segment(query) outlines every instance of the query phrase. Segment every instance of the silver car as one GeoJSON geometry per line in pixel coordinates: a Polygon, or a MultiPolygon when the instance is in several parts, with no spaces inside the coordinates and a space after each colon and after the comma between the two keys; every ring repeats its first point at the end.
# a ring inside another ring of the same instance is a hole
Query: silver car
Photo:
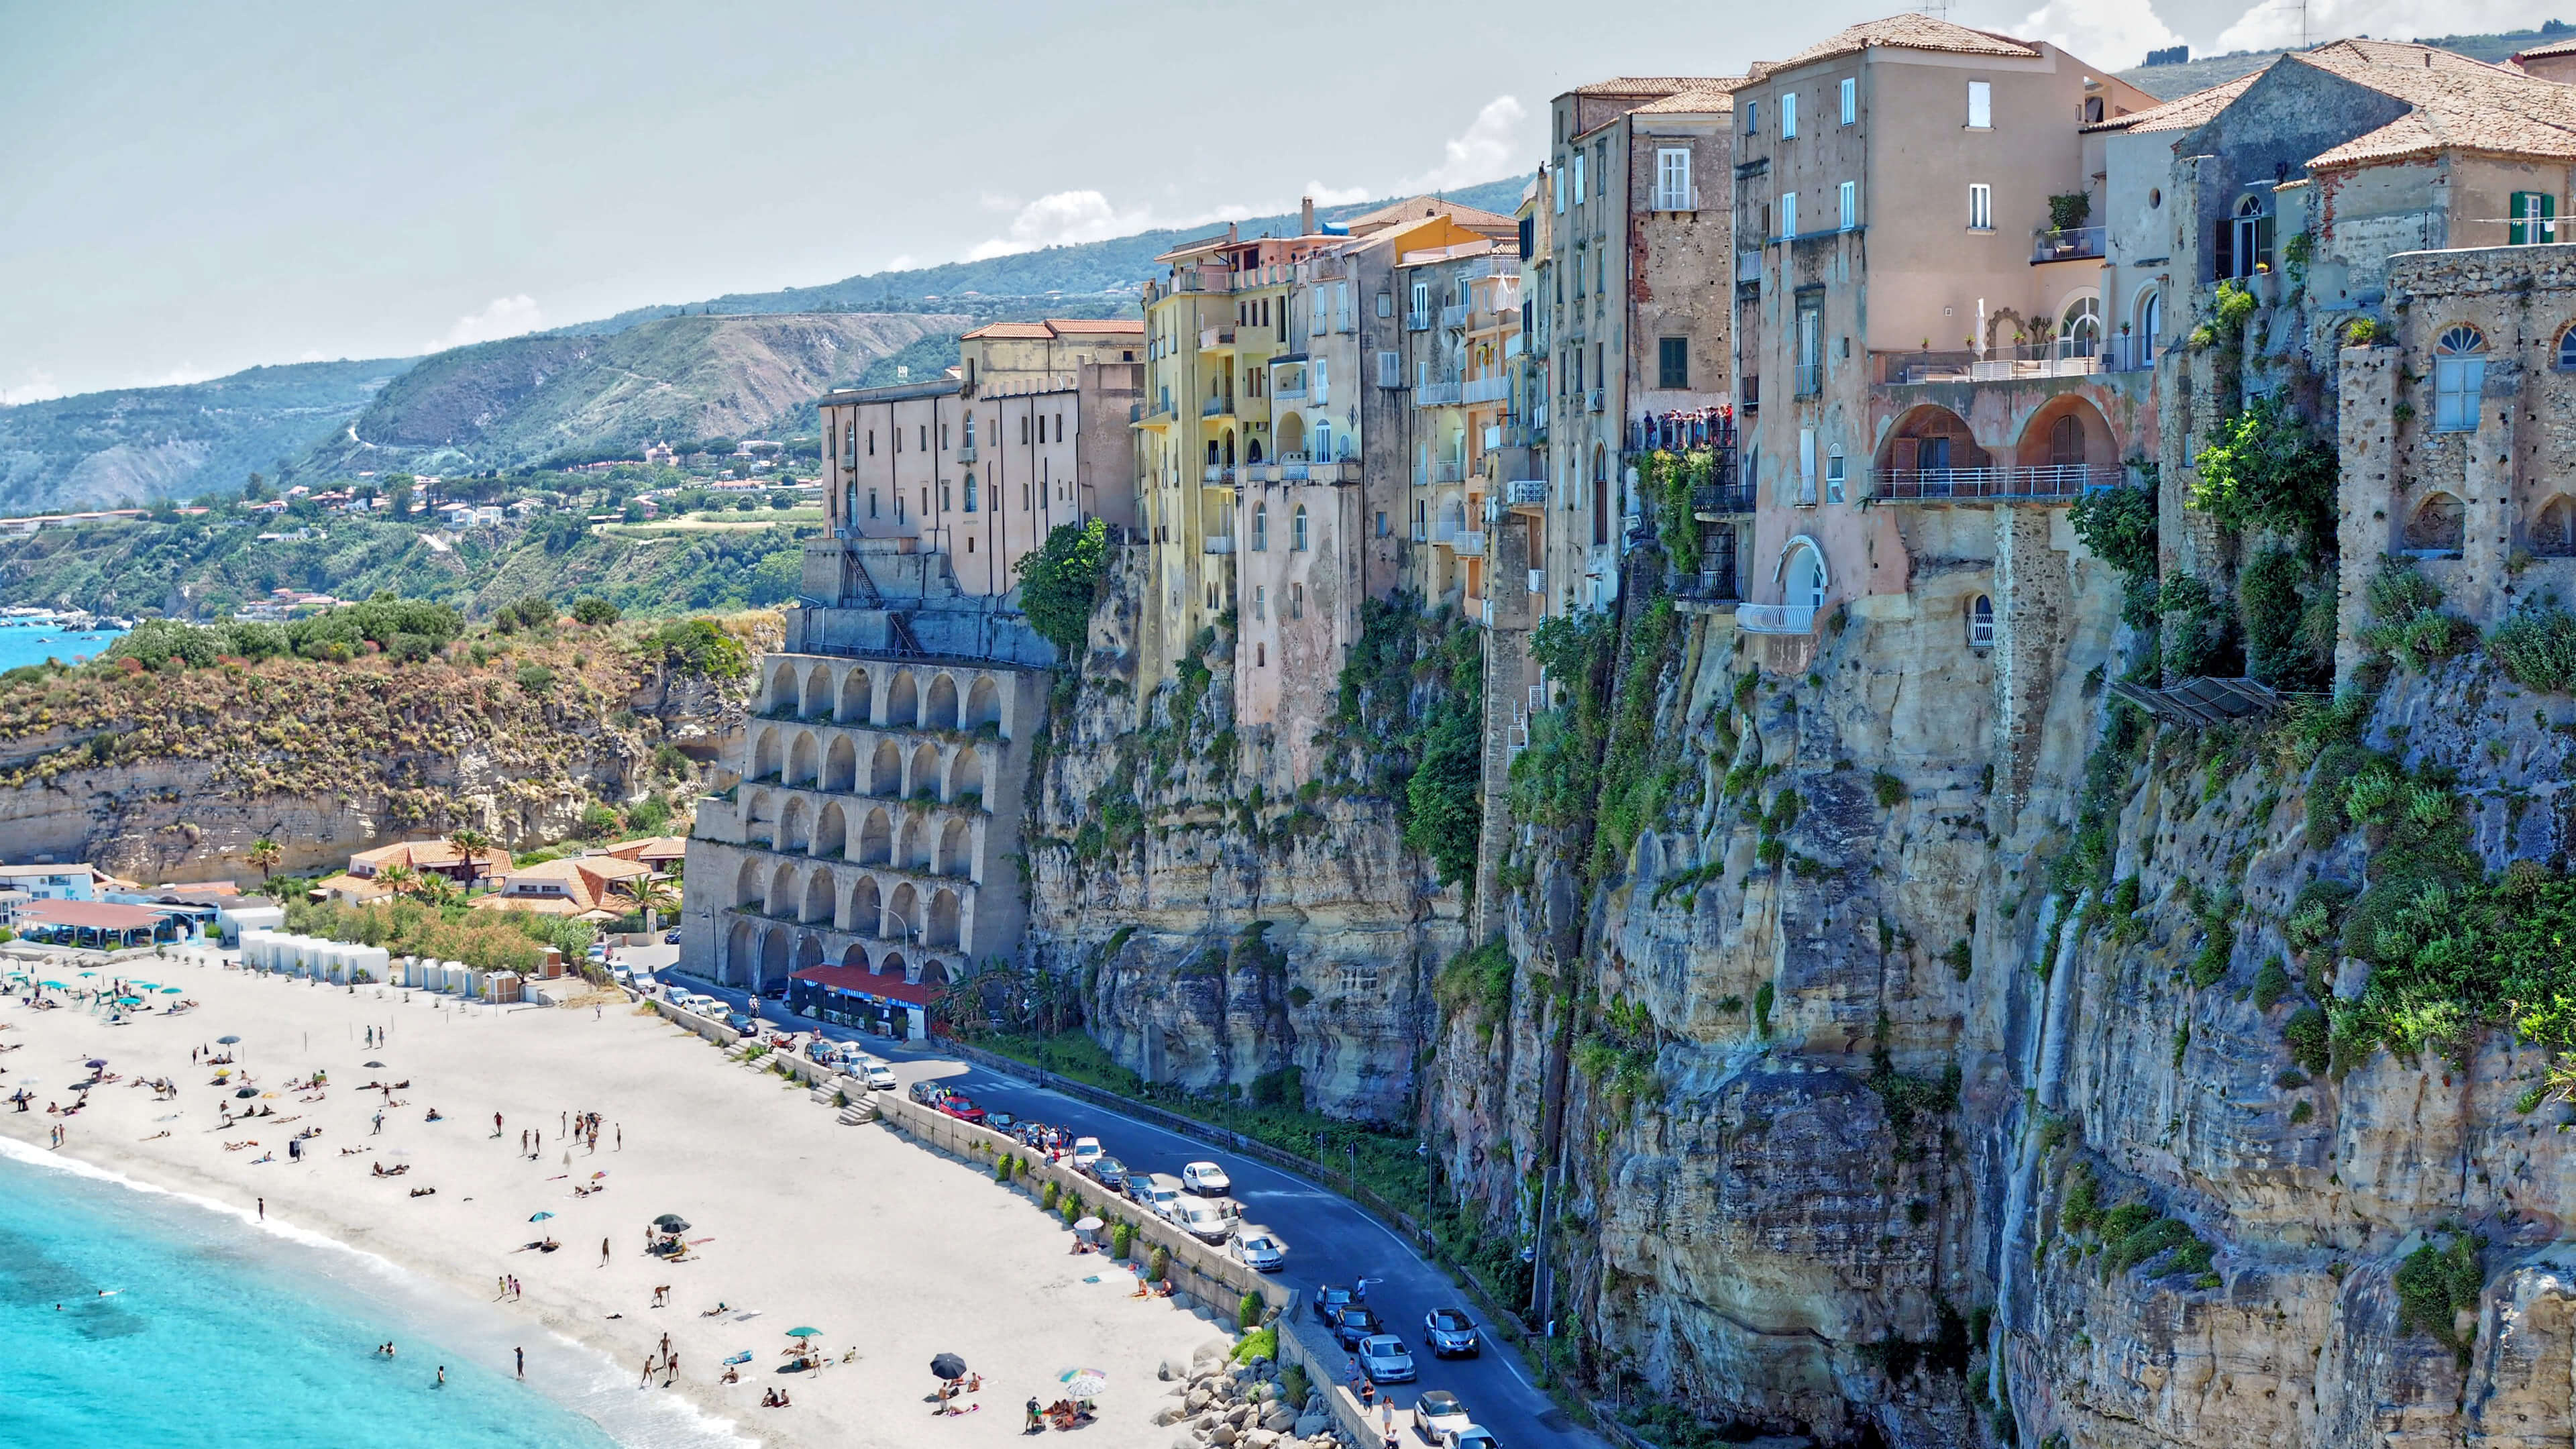
{"type": "Polygon", "coordinates": [[[1364,1372],[1372,1383],[1411,1382],[1416,1376],[1416,1363],[1403,1341],[1389,1333],[1364,1338],[1358,1345],[1357,1354],[1364,1372]]]}
{"type": "Polygon", "coordinates": [[[1278,1272],[1284,1265],[1285,1250],[1276,1239],[1265,1233],[1254,1233],[1247,1235],[1240,1235],[1233,1239],[1233,1251],[1238,1260],[1259,1272],[1278,1272]]]}

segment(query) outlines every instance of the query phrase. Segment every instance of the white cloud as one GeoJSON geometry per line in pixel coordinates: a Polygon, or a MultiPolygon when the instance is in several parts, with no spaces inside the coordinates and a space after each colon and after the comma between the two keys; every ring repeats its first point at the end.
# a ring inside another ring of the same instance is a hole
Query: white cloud
{"type": "Polygon", "coordinates": [[[42,368],[30,367],[24,375],[24,380],[16,385],[0,385],[0,407],[21,405],[60,397],[67,394],[50,372],[42,368]]]}
{"type": "MultiPolygon", "coordinates": [[[[2536,27],[2555,12],[2546,0],[2374,0],[2308,0],[2305,31],[2312,42],[2362,34],[2389,39],[2495,32],[2536,27]]],[[[2301,14],[2296,0],[2259,0],[2217,38],[2214,52],[2294,46],[2301,40],[2301,14]]]]}
{"type": "Polygon", "coordinates": [[[1443,190],[1496,179],[1522,168],[1521,158],[1535,139],[1535,133],[1523,130],[1526,109],[1515,97],[1503,94],[1486,103],[1463,132],[1444,143],[1444,160],[1427,172],[1402,184],[1401,191],[1443,190]]]}
{"type": "Polygon", "coordinates": [[[535,330],[544,324],[541,309],[531,297],[521,294],[495,298],[480,311],[459,317],[444,337],[433,339],[423,344],[424,351],[436,351],[519,335],[535,330]]]}
{"type": "MultiPolygon", "coordinates": [[[[1077,190],[1052,193],[1020,206],[1009,223],[1007,235],[980,242],[966,254],[966,260],[974,261],[1040,249],[1044,247],[1102,240],[1138,232],[1152,225],[1150,206],[1121,211],[1099,190],[1077,190]]],[[[995,209],[1008,208],[1010,201],[987,197],[985,205],[995,209]]]]}
{"type": "Polygon", "coordinates": [[[1344,188],[1332,187],[1318,180],[1308,182],[1300,195],[1310,197],[1319,208],[1347,205],[1371,199],[1376,193],[1366,186],[1355,186],[1344,188]]]}
{"type": "Polygon", "coordinates": [[[2125,68],[2141,64],[2148,50],[2182,43],[2182,37],[2171,30],[2145,0],[2049,0],[2023,20],[2020,32],[2053,43],[2083,61],[2106,68],[2125,68]]]}

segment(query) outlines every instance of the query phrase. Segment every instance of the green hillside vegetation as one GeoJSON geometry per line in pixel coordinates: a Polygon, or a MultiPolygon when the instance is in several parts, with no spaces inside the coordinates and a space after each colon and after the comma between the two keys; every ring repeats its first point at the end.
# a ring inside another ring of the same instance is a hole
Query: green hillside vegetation
{"type": "Polygon", "coordinates": [[[255,368],[203,383],[108,391],[0,408],[0,512],[21,513],[129,505],[163,497],[190,497],[212,488],[237,488],[250,471],[278,471],[282,462],[346,423],[372,396],[411,365],[409,361],[380,359],[255,368]]]}
{"type": "MultiPolygon", "coordinates": [[[[519,598],[598,596],[628,615],[653,616],[772,607],[793,598],[802,578],[802,541],[819,527],[768,507],[717,516],[754,524],[748,529],[665,531],[591,528],[580,511],[592,500],[584,494],[570,500],[573,510],[540,515],[525,525],[470,532],[436,547],[427,524],[373,516],[245,517],[237,501],[217,504],[208,515],[99,523],[0,540],[0,598],[52,607],[198,620],[220,619],[280,587],[361,599],[378,593],[445,605],[470,619],[487,618],[519,598]]],[[[501,490],[500,480],[479,480],[484,489],[501,490]]]]}
{"type": "MultiPolygon", "coordinates": [[[[2119,77],[2166,101],[2220,84],[2260,69],[2291,50],[2275,49],[2194,58],[2180,65],[2140,67],[2118,73],[2119,77]]],[[[2463,34],[2424,39],[2422,43],[2490,63],[2504,61],[2517,52],[2576,35],[2576,26],[2552,19],[2537,29],[2500,33],[2463,34]]],[[[2334,36],[2316,43],[2330,43],[2334,36]]]]}

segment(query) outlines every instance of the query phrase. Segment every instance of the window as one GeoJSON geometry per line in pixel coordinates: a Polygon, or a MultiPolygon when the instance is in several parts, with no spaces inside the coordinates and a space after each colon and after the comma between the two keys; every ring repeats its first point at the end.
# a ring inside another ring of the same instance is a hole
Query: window
{"type": "Polygon", "coordinates": [[[1382,291],[1375,295],[1375,315],[1380,318],[1391,318],[1393,314],[1393,299],[1391,293],[1382,291]]]}
{"type": "Polygon", "coordinates": [[[1976,231],[1990,231],[1992,227],[1991,185],[1986,183],[1971,183],[1968,189],[1968,229],[1976,231]]]}
{"type": "Polygon", "coordinates": [[[1796,317],[1796,396],[1811,397],[1821,394],[1821,296],[1800,297],[1796,317]]]}
{"type": "Polygon", "coordinates": [[[2485,339],[2474,327],[2458,326],[2446,330],[2437,342],[2434,366],[2435,411],[2434,429],[2443,432],[2473,431],[2477,424],[2477,410],[2483,387],[2485,339]]]}
{"type": "Polygon", "coordinates": [[[1429,313],[1429,287],[1427,282],[1415,281],[1411,289],[1411,317],[1417,321],[1428,318],[1429,313]]]}
{"type": "Polygon", "coordinates": [[[1657,155],[1657,196],[1655,209],[1666,211],[1697,210],[1691,183],[1691,152],[1686,148],[1668,148],[1659,148],[1657,155]]]}
{"type": "Polygon", "coordinates": [[[1839,504],[1846,501],[1846,467],[1844,455],[1838,447],[1829,451],[1826,466],[1826,502],[1839,504]]]}
{"type": "Polygon", "coordinates": [[[1321,406],[1326,403],[1329,397],[1327,360],[1321,357],[1314,359],[1310,368],[1311,397],[1314,404],[1321,406]]]}
{"type": "Polygon", "coordinates": [[[1991,81],[1972,80],[1967,83],[1967,127],[1971,129],[1992,129],[1991,89],[1991,81]]]}
{"type": "Polygon", "coordinates": [[[1748,102],[1746,108],[1746,125],[1745,130],[1747,135],[1758,135],[1760,131],[1759,112],[1759,100],[1748,102]]]}
{"type": "Polygon", "coordinates": [[[1402,378],[1400,354],[1392,350],[1383,350],[1377,353],[1378,386],[1389,388],[1402,387],[1402,378]]]}
{"type": "Polygon", "coordinates": [[[1586,196],[1585,156],[1579,149],[1573,155],[1573,202],[1579,206],[1584,203],[1586,196]]]}
{"type": "Polygon", "coordinates": [[[1326,334],[1329,329],[1329,289],[1319,285],[1310,290],[1308,298],[1310,317],[1310,334],[1318,336],[1326,334]]]}
{"type": "Polygon", "coordinates": [[[1250,546],[1253,551],[1267,551],[1267,510],[1266,503],[1256,504],[1251,521],[1251,542],[1250,546]]]}
{"type": "Polygon", "coordinates": [[[2560,335],[2556,349],[2556,366],[2563,371],[2576,370],[2576,327],[2571,327],[2560,335]]]}
{"type": "Polygon", "coordinates": [[[1561,161],[1555,169],[1553,179],[1554,209],[1560,215],[1565,211],[1567,198],[1567,173],[1565,164],[1561,161]]]}
{"type": "Polygon", "coordinates": [[[1796,192],[1784,193],[1780,200],[1780,236],[1783,240],[1794,239],[1798,234],[1798,197],[1796,192]]]}
{"type": "Polygon", "coordinates": [[[1855,124],[1857,116],[1857,78],[1844,78],[1838,82],[1839,112],[1839,123],[1846,126],[1855,124]]]}
{"type": "Polygon", "coordinates": [[[2508,245],[2542,244],[2555,242],[2555,193],[2522,191],[2510,195],[2508,245]]]}
{"type": "Polygon", "coordinates": [[[1780,137],[1785,140],[1795,138],[1797,134],[1797,94],[1792,91],[1781,94],[1779,98],[1780,137]]]}
{"type": "Polygon", "coordinates": [[[1858,228],[1857,195],[1857,182],[1845,181],[1837,184],[1838,226],[1840,230],[1848,232],[1858,228]]]}
{"type": "Polygon", "coordinates": [[[1684,337],[1666,337],[1658,339],[1658,387],[1666,389],[1685,389],[1689,387],[1688,374],[1688,340],[1684,337]]]}
{"type": "Polygon", "coordinates": [[[1256,586],[1254,594],[1254,601],[1253,617],[1257,620],[1266,620],[1266,587],[1256,586]]]}
{"type": "Polygon", "coordinates": [[[1314,461],[1324,462],[1333,460],[1333,434],[1330,419],[1318,419],[1315,428],[1312,456],[1314,461]]]}
{"type": "Polygon", "coordinates": [[[1979,595],[1974,598],[1969,611],[1968,643],[1972,649],[1981,650],[1991,649],[1995,642],[1995,620],[1993,606],[1988,595],[1979,595]]]}
{"type": "Polygon", "coordinates": [[[1336,313],[1340,329],[1344,331],[1350,330],[1350,298],[1348,281],[1335,283],[1336,313]]]}
{"type": "Polygon", "coordinates": [[[2057,350],[2061,357],[2082,358],[2100,355],[2103,332],[2099,297],[2087,295],[2069,302],[2061,317],[2057,350]]]}
{"type": "Polygon", "coordinates": [[[879,517],[879,490],[871,488],[868,495],[868,518],[875,519],[879,517]]]}
{"type": "Polygon", "coordinates": [[[1802,427],[1799,437],[1800,463],[1796,505],[1802,507],[1814,507],[1817,501],[1816,472],[1815,429],[1802,427]]]}
{"type": "Polygon", "coordinates": [[[1296,507],[1292,516],[1292,534],[1291,545],[1292,551],[1303,552],[1308,551],[1309,537],[1307,508],[1301,504],[1296,507]]]}
{"type": "Polygon", "coordinates": [[[876,435],[872,428],[867,434],[867,451],[870,457],[876,454],[876,435]]]}
{"type": "Polygon", "coordinates": [[[1304,591],[1302,583],[1291,583],[1290,588],[1290,618],[1300,620],[1303,616],[1304,591]]]}

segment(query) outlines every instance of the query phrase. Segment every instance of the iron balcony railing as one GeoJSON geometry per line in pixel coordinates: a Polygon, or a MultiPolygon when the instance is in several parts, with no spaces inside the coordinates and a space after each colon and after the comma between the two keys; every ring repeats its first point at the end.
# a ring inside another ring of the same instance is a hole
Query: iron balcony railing
{"type": "Polygon", "coordinates": [[[2105,256],[2107,228],[2102,226],[2066,228],[2042,228],[2035,233],[2031,261],[2035,265],[2049,262],[2101,258],[2105,256]]]}
{"type": "Polygon", "coordinates": [[[1412,389],[1412,402],[1418,408],[1455,405],[1461,402],[1461,384],[1452,381],[1422,383],[1412,389]]]}
{"type": "Polygon", "coordinates": [[[1694,185],[1681,187],[1658,187],[1653,194],[1651,210],[1662,212],[1695,212],[1701,209],[1700,195],[1694,185]]]}
{"type": "Polygon", "coordinates": [[[1464,329],[1469,310],[1468,304],[1458,303],[1445,305],[1440,310],[1440,322],[1443,329],[1450,330],[1464,329]]]}
{"type": "Polygon", "coordinates": [[[1821,392],[1822,367],[1817,362],[1798,363],[1795,368],[1795,381],[1796,395],[1801,398],[1818,396],[1821,392]]]}
{"type": "Polygon", "coordinates": [[[1507,501],[1514,506],[1543,505],[1548,501],[1549,485],[1545,479],[1521,479],[1509,481],[1505,486],[1507,501]]]}
{"type": "Polygon", "coordinates": [[[1695,514],[1708,515],[1723,515],[1755,512],[1757,491],[1750,482],[1738,482],[1703,484],[1692,490],[1692,507],[1695,514]]]}
{"type": "Polygon", "coordinates": [[[1506,376],[1493,376],[1468,380],[1458,385],[1460,403],[1473,404],[1505,400],[1509,396],[1511,380],[1506,376]]]}
{"type": "Polygon", "coordinates": [[[954,457],[955,461],[962,464],[977,462],[977,446],[970,441],[961,445],[956,451],[954,457]]]}
{"type": "Polygon", "coordinates": [[[1731,451],[1738,445],[1735,418],[1725,413],[1705,413],[1695,415],[1675,414],[1660,416],[1649,414],[1630,423],[1627,432],[1627,450],[1633,452],[1664,450],[1684,452],[1708,449],[1731,451]]]}
{"type": "Polygon", "coordinates": [[[1203,541],[1203,551],[1210,555],[1230,555],[1235,553],[1235,537],[1229,534],[1220,534],[1206,536],[1203,541]]]}
{"type": "Polygon", "coordinates": [[[1200,350],[1210,350],[1221,347],[1234,345],[1236,341],[1236,328],[1229,326],[1214,326],[1201,329],[1200,336],[1200,350]]]}
{"type": "Polygon", "coordinates": [[[1746,633],[1792,635],[1813,633],[1821,606],[1814,604],[1761,604],[1739,603],[1734,616],[1737,629],[1746,633]]]}
{"type": "Polygon", "coordinates": [[[1233,399],[1229,396],[1219,396],[1206,399],[1202,407],[1202,417],[1218,417],[1231,415],[1233,411],[1233,399]]]}
{"type": "Polygon", "coordinates": [[[1406,315],[1405,326],[1407,331],[1425,331],[1430,330],[1432,323],[1431,315],[1425,312],[1409,310],[1406,315]]]}
{"type": "Polygon", "coordinates": [[[2159,350],[2154,339],[2125,334],[2108,338],[2083,336],[1999,347],[1983,352],[1952,350],[1875,353],[1877,381],[1885,385],[2011,381],[2151,370],[2159,350]]]}
{"type": "Polygon", "coordinates": [[[2127,475],[2122,467],[2109,465],[2046,465],[1997,467],[1890,470],[1878,474],[1873,496],[1882,501],[2018,500],[2075,499],[2089,492],[2122,486],[2127,475]]]}

